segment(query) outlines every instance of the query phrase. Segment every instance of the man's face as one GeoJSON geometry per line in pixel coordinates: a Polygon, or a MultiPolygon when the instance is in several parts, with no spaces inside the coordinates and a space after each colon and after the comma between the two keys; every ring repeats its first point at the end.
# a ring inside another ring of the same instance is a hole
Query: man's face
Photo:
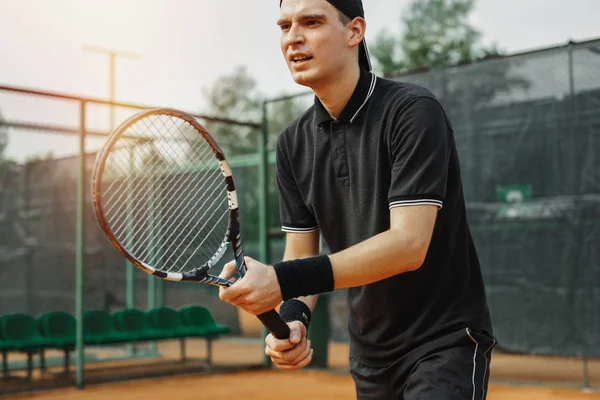
{"type": "Polygon", "coordinates": [[[348,43],[352,34],[351,30],[344,26],[340,21],[337,9],[325,0],[283,0],[280,11],[280,17],[278,24],[281,29],[281,49],[293,78],[296,83],[313,88],[325,84],[333,79],[350,63],[354,62],[352,50],[348,43]]]}

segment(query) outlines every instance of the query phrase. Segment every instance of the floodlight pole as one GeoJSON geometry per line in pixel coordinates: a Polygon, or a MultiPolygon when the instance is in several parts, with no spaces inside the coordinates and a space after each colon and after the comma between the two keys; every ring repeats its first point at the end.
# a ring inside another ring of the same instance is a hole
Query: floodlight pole
{"type": "MultiPolygon", "coordinates": [[[[116,57],[123,57],[135,59],[139,59],[141,57],[139,55],[134,53],[128,52],[124,52],[106,48],[94,46],[84,46],[83,50],[98,53],[105,54],[109,56],[109,99],[111,103],[115,103],[115,93],[116,83],[115,76],[116,57]]],[[[115,126],[115,117],[114,106],[111,105],[110,110],[110,130],[112,131],[115,126]]]]}
{"type": "Polygon", "coordinates": [[[75,260],[76,267],[75,298],[76,337],[75,350],[76,359],[75,366],[75,376],[77,388],[82,389],[84,386],[84,344],[83,315],[84,311],[83,300],[84,293],[83,289],[84,275],[85,251],[85,221],[86,183],[85,152],[86,126],[86,100],[80,100],[80,126],[79,145],[78,164],[77,187],[76,218],[76,237],[75,260]]]}
{"type": "MultiPolygon", "coordinates": [[[[115,104],[116,81],[115,77],[116,73],[116,57],[125,57],[135,59],[140,59],[139,55],[134,53],[119,51],[112,49],[95,46],[85,45],[82,50],[86,51],[108,55],[109,59],[109,81],[110,123],[109,130],[112,131],[115,127],[115,104]]],[[[126,304],[127,308],[135,308],[134,278],[134,266],[128,261],[126,261],[126,304]]],[[[127,347],[128,354],[132,354],[135,350],[134,346],[130,344],[127,347]]],[[[152,283],[148,285],[154,289],[152,283]]],[[[149,276],[149,280],[155,277],[149,276]]]]}

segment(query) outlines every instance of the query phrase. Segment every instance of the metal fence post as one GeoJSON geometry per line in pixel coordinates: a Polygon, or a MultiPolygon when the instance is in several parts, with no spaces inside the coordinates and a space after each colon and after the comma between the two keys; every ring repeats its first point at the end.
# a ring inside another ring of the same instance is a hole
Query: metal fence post
{"type": "MultiPolygon", "coordinates": [[[[327,369],[329,364],[329,342],[331,335],[331,326],[329,308],[331,294],[326,293],[319,295],[314,311],[313,309],[311,324],[308,330],[308,338],[311,340],[314,353],[313,358],[308,367],[314,369],[327,369]]],[[[321,234],[319,237],[319,253],[324,254],[323,238],[321,234]]]]}
{"type": "MultiPolygon", "coordinates": [[[[270,262],[269,257],[269,246],[268,229],[269,225],[268,218],[268,161],[267,157],[268,125],[267,101],[263,101],[262,108],[262,125],[259,136],[258,145],[258,150],[260,158],[259,167],[259,252],[260,260],[265,263],[270,262]]],[[[262,367],[270,367],[272,363],[269,357],[263,354],[262,367]]],[[[265,339],[269,332],[262,326],[262,335],[265,339]]]]}
{"type": "Polygon", "coordinates": [[[83,284],[85,244],[84,207],[85,208],[85,177],[86,173],[85,156],[86,116],[86,100],[80,101],[80,124],[79,147],[79,167],[77,185],[76,230],[76,247],[75,251],[76,259],[76,269],[75,292],[76,305],[75,309],[76,325],[76,384],[79,389],[83,388],[84,384],[84,354],[83,331],[83,284]]]}

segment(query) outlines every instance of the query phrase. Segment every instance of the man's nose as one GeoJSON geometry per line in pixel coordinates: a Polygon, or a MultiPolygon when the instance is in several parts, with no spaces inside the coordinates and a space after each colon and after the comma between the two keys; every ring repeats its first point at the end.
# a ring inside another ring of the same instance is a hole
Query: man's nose
{"type": "Polygon", "coordinates": [[[285,42],[286,46],[290,46],[288,45],[303,43],[304,41],[304,35],[302,29],[297,24],[293,24],[287,33],[285,42]]]}

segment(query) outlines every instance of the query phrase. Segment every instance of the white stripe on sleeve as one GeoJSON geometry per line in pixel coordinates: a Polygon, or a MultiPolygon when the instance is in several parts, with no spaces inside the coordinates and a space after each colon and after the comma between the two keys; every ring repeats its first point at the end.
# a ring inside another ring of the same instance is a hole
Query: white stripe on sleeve
{"type": "Polygon", "coordinates": [[[307,228],[298,228],[286,226],[282,226],[281,230],[284,232],[295,233],[308,233],[317,231],[319,228],[318,226],[307,228]]]}
{"type": "Polygon", "coordinates": [[[405,206],[422,205],[434,205],[441,209],[443,205],[443,201],[432,199],[416,199],[414,200],[406,200],[394,201],[388,204],[390,209],[397,207],[405,206]]]}

